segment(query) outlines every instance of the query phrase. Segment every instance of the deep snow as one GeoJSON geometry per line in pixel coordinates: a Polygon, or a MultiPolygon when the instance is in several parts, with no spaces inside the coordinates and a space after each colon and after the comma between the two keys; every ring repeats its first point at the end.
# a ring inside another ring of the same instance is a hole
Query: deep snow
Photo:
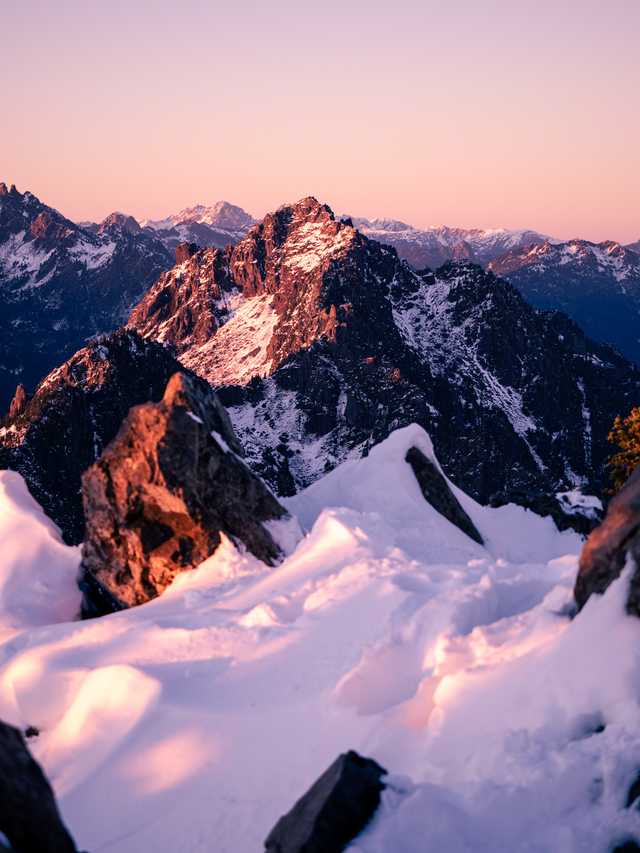
{"type": "Polygon", "coordinates": [[[397,431],[362,460],[348,461],[287,503],[307,533],[277,570],[270,569],[226,542],[199,569],[181,576],[162,598],[141,607],[89,622],[73,622],[79,604],[73,581],[80,553],[63,545],[14,473],[0,473],[0,534],[3,544],[0,572],[0,717],[20,726],[36,725],[42,734],[30,744],[52,780],[66,820],[81,848],[96,853],[251,853],[258,850],[272,825],[340,752],[352,747],[379,760],[392,775],[373,825],[349,849],[363,853],[557,853],[605,853],[612,841],[639,827],[638,812],[623,809],[628,787],[639,767],[640,622],[624,614],[626,575],[571,621],[572,589],[581,542],[578,537],[519,507],[485,508],[453,489],[486,541],[483,549],[426,504],[404,455],[412,444],[432,455],[428,436],[416,426],[397,431]]]}

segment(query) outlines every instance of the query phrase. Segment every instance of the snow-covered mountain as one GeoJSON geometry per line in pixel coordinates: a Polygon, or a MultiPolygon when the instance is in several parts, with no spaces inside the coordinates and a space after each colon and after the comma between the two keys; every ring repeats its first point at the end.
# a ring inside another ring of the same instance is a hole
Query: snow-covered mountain
{"type": "Polygon", "coordinates": [[[628,358],[640,364],[640,254],[611,240],[597,243],[576,239],[562,243],[544,243],[522,249],[515,249],[492,261],[488,267],[497,274],[509,280],[531,304],[543,309],[562,310],[570,316],[595,340],[612,344],[628,358]]]}
{"type": "Polygon", "coordinates": [[[15,472],[0,472],[0,718],[32,733],[29,746],[51,779],[65,820],[81,849],[131,853],[176,851],[238,853],[261,850],[269,830],[339,753],[351,748],[375,758],[388,772],[380,806],[371,825],[348,849],[350,853],[609,851],[638,832],[637,810],[625,807],[639,767],[637,654],[640,622],[623,611],[629,578],[617,579],[603,596],[594,596],[575,618],[572,593],[581,541],[573,532],[558,533],[552,522],[515,506],[485,508],[448,484],[486,543],[478,544],[427,503],[405,456],[415,447],[437,468],[429,437],[417,426],[393,434],[364,459],[347,462],[286,503],[307,533],[276,569],[225,541],[198,569],[181,574],[164,595],[149,604],[86,622],[75,621],[81,597],[75,584],[80,552],[64,545],[15,472]]]}
{"type": "Polygon", "coordinates": [[[133,218],[116,212],[99,224],[81,228],[29,192],[21,193],[15,188],[0,184],[0,412],[4,413],[17,384],[22,382],[30,391],[44,375],[71,355],[92,335],[114,329],[125,319],[129,310],[159,273],[173,263],[173,256],[153,234],[143,230],[133,218]]]}
{"type": "Polygon", "coordinates": [[[488,229],[470,229],[442,226],[419,229],[398,220],[351,217],[351,221],[362,232],[372,239],[394,247],[400,256],[416,269],[436,269],[449,260],[470,260],[484,266],[507,251],[541,243],[550,238],[531,230],[511,230],[502,228],[488,229]]]}
{"type": "Polygon", "coordinates": [[[182,242],[192,242],[201,247],[217,247],[222,248],[228,244],[238,242],[256,221],[241,208],[225,201],[219,201],[212,206],[198,205],[188,208],[160,220],[143,220],[142,226],[154,232],[158,238],[172,251],[182,242]]]}
{"type": "Polygon", "coordinates": [[[592,342],[564,315],[540,313],[528,305],[511,285],[469,262],[451,263],[434,273],[415,273],[392,249],[369,239],[311,197],[270,214],[233,248],[195,252],[186,248],[177,267],[162,275],[131,314],[129,325],[145,336],[175,346],[181,362],[222,389],[221,393],[253,467],[281,494],[291,494],[347,458],[360,456],[398,427],[415,421],[428,429],[448,475],[480,501],[505,500],[505,493],[552,494],[582,484],[599,490],[608,449],[606,438],[615,414],[629,410],[640,394],[640,373],[612,350],[592,342]]]}

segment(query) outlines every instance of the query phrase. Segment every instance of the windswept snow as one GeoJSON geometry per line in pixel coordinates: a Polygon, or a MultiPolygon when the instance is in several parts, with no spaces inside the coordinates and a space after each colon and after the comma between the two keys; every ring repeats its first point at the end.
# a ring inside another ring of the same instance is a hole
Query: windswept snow
{"type": "MultiPolygon", "coordinates": [[[[64,816],[82,849],[115,853],[248,853],[260,850],[270,828],[340,752],[352,747],[379,760],[392,774],[375,822],[350,848],[355,853],[604,853],[613,840],[637,828],[637,814],[623,808],[627,789],[640,766],[638,657],[640,622],[624,614],[626,576],[570,620],[571,593],[581,543],[578,537],[519,507],[483,508],[451,486],[485,539],[486,548],[475,543],[427,505],[404,455],[414,444],[432,456],[430,440],[419,427],[398,430],[363,459],[348,461],[287,503],[307,533],[297,545],[292,535],[284,563],[272,570],[226,541],[199,569],[181,575],[163,597],[139,608],[88,622],[41,626],[42,619],[22,620],[22,630],[0,645],[0,717],[21,726],[36,725],[42,734],[30,744],[52,779],[64,816]]],[[[75,571],[77,552],[68,548],[62,571],[50,580],[62,602],[75,571]]],[[[45,529],[56,549],[66,551],[30,504],[31,530],[45,529]]],[[[2,554],[2,584],[14,574],[15,558],[2,554]]],[[[37,552],[25,553],[39,576],[50,569],[37,552]]],[[[52,624],[70,618],[72,602],[49,613],[52,624]]]]}

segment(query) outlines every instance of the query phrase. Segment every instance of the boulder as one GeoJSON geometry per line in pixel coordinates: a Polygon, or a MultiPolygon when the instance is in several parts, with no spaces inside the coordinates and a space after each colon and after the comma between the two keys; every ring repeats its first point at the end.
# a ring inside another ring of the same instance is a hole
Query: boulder
{"type": "Polygon", "coordinates": [[[483,538],[451,490],[445,478],[434,463],[430,460],[417,447],[412,447],[407,452],[405,460],[411,467],[415,475],[425,500],[439,513],[480,545],[484,544],[483,538]]]}
{"type": "Polygon", "coordinates": [[[51,787],[38,763],[33,759],[19,730],[0,721],[0,829],[16,853],[76,853],[76,847],[61,819],[51,787]]]}
{"type": "Polygon", "coordinates": [[[610,503],[603,523],[591,533],[582,551],[579,569],[574,591],[575,599],[580,610],[593,593],[603,594],[611,583],[619,577],[629,558],[633,560],[633,570],[627,602],[627,611],[640,617],[640,572],[638,568],[640,557],[640,467],[633,473],[623,488],[610,503]]]}
{"type": "Polygon", "coordinates": [[[265,841],[265,850],[269,853],[341,853],[369,822],[379,805],[381,793],[385,786],[381,780],[387,771],[371,759],[363,757],[353,751],[340,755],[285,816],[281,817],[265,841]]]}
{"type": "Polygon", "coordinates": [[[249,470],[237,454],[238,444],[225,411],[207,382],[179,371],[169,380],[162,401],[132,407],[119,432],[95,464],[83,474],[82,487],[86,527],[80,584],[84,594],[83,615],[94,616],[144,603],[161,594],[178,573],[196,566],[216,550],[224,534],[270,566],[276,564],[283,555],[264,522],[285,518],[287,514],[263,482],[249,470]]]}

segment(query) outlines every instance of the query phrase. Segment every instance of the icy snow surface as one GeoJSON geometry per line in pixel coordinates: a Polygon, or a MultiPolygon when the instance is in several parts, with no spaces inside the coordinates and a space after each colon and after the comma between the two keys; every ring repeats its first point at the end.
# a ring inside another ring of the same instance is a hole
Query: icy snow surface
{"type": "Polygon", "coordinates": [[[488,543],[483,549],[426,504],[404,456],[411,445],[433,454],[427,434],[414,425],[393,434],[364,459],[348,461],[287,503],[307,534],[274,571],[227,542],[195,571],[183,574],[161,598],[139,608],[88,622],[72,622],[79,602],[70,592],[78,551],[63,547],[14,474],[2,474],[2,624],[5,636],[0,648],[0,717],[23,727],[37,725],[41,736],[29,742],[53,781],[63,813],[81,848],[99,853],[258,853],[271,826],[341,751],[352,747],[379,760],[392,775],[373,825],[350,848],[351,853],[597,853],[638,824],[638,814],[623,808],[627,790],[639,767],[640,622],[624,614],[626,575],[571,621],[569,611],[580,538],[519,507],[484,508],[451,487],[488,543]],[[28,591],[27,572],[50,587],[50,626],[43,625],[42,596],[28,591]]]}

